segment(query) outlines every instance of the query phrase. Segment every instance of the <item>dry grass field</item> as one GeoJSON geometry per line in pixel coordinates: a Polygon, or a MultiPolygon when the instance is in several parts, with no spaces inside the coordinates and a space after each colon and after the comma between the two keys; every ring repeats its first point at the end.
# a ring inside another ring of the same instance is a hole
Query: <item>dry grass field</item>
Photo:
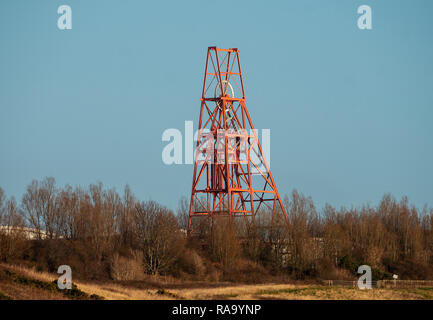
{"type": "MultiPolygon", "coordinates": [[[[187,299],[285,299],[318,300],[371,300],[396,300],[433,299],[433,288],[391,289],[358,290],[353,288],[339,287],[332,287],[310,284],[301,285],[297,284],[262,284],[250,285],[226,283],[189,283],[173,280],[150,278],[149,281],[137,282],[106,282],[102,283],[74,281],[79,290],[88,295],[80,298],[97,297],[101,299],[114,300],[145,300],[149,299],[158,300],[187,299]]],[[[38,272],[33,269],[4,264],[0,264],[0,299],[66,299],[75,298],[54,290],[47,290],[47,286],[57,280],[57,275],[42,272],[38,272]]]]}

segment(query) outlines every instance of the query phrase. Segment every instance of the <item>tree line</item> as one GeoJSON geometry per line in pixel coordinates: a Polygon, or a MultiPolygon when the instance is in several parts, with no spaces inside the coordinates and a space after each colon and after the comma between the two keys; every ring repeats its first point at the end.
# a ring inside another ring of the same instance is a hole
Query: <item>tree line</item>
{"type": "Polygon", "coordinates": [[[377,206],[364,205],[358,208],[335,208],[328,204],[321,210],[317,209],[312,199],[294,191],[283,200],[289,217],[289,227],[283,219],[274,219],[271,228],[269,222],[272,218],[271,212],[261,211],[254,224],[247,225],[239,218],[233,223],[224,218],[209,219],[199,227],[198,237],[188,241],[185,232],[188,215],[189,204],[186,198],[180,199],[177,213],[154,201],[139,201],[127,185],[121,195],[114,189],[104,188],[102,184],[92,184],[87,188],[66,186],[62,188],[56,186],[54,178],[46,178],[41,181],[34,180],[28,186],[19,204],[13,197],[7,198],[0,187],[0,261],[25,264],[47,271],[56,272],[58,265],[69,264],[79,277],[90,279],[142,280],[148,275],[170,275],[177,278],[207,280],[260,281],[274,277],[289,279],[354,279],[358,265],[367,264],[373,268],[373,277],[380,279],[390,278],[394,273],[405,279],[433,279],[433,209],[426,206],[421,209],[409,204],[407,196],[398,201],[387,193],[377,206]],[[26,228],[30,228],[33,232],[31,241],[26,228]]]}

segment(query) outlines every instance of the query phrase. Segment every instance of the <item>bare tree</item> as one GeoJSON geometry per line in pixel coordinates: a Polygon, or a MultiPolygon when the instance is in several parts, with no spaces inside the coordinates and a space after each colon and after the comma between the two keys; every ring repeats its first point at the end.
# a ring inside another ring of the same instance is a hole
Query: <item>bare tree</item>
{"type": "Polygon", "coordinates": [[[188,227],[189,211],[189,201],[184,195],[179,201],[177,212],[177,217],[180,228],[186,231],[188,227]]]}
{"type": "Polygon", "coordinates": [[[5,207],[6,197],[2,188],[0,186],[0,226],[2,226],[3,221],[2,219],[5,212],[5,207]]]}
{"type": "Polygon", "coordinates": [[[90,185],[90,203],[88,203],[89,214],[89,236],[92,248],[97,259],[100,260],[103,254],[108,254],[113,250],[114,242],[114,238],[116,230],[116,219],[120,211],[120,198],[117,193],[113,190],[104,191],[102,187],[102,182],[97,185],[90,185]]]}
{"type": "Polygon", "coordinates": [[[311,222],[317,221],[317,213],[313,202],[311,198],[298,193],[297,189],[293,191],[290,199],[286,198],[285,200],[290,222],[289,239],[289,247],[288,245],[289,257],[287,263],[290,270],[295,273],[298,277],[302,277],[306,272],[310,272],[315,266],[315,260],[318,256],[316,250],[317,243],[310,231],[314,231],[311,222]]]}
{"type": "Polygon", "coordinates": [[[172,212],[152,201],[144,202],[136,206],[135,218],[137,245],[139,249],[143,252],[145,270],[151,274],[157,274],[169,270],[181,252],[183,247],[183,237],[177,223],[176,218],[172,212]]]}
{"type": "Polygon", "coordinates": [[[79,198],[76,192],[73,191],[71,186],[67,185],[64,189],[60,190],[56,198],[56,206],[57,214],[59,218],[59,222],[57,231],[57,235],[62,237],[66,239],[71,239],[75,240],[78,239],[78,229],[77,222],[79,206],[79,198]]]}
{"type": "Polygon", "coordinates": [[[4,261],[8,261],[10,258],[19,256],[22,252],[26,238],[24,227],[24,222],[22,218],[22,213],[17,205],[14,196],[7,200],[0,188],[0,227],[1,225],[0,234],[0,260],[4,261]]]}
{"type": "Polygon", "coordinates": [[[229,217],[220,216],[222,217],[215,217],[213,221],[213,229],[211,235],[210,249],[211,255],[215,261],[221,263],[224,268],[228,269],[232,268],[236,266],[236,261],[239,257],[241,252],[238,240],[236,235],[236,231],[235,224],[230,222],[229,217]]]}
{"type": "Polygon", "coordinates": [[[122,202],[121,210],[117,218],[117,224],[120,241],[120,245],[126,247],[131,247],[134,242],[134,222],[135,208],[137,201],[130,188],[129,185],[125,185],[124,194],[122,202]]]}

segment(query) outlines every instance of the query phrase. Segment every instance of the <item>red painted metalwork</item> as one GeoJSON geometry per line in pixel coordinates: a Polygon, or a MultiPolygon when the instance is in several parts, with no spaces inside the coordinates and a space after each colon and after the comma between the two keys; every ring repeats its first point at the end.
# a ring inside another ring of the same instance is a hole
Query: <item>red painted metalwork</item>
{"type": "Polygon", "coordinates": [[[239,217],[244,217],[248,227],[254,223],[257,214],[262,206],[272,211],[272,222],[276,213],[282,214],[288,224],[288,218],[267,162],[263,154],[263,150],[245,104],[245,94],[239,58],[239,52],[237,48],[227,49],[209,47],[207,53],[199,122],[198,127],[199,131],[196,147],[188,226],[188,236],[195,232],[200,223],[192,223],[196,217],[207,218],[218,216],[239,217]]]}

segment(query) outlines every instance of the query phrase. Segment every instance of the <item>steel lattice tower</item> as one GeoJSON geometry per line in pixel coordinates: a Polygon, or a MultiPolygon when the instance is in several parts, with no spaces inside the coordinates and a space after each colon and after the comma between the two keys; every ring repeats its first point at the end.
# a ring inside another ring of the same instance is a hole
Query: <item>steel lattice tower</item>
{"type": "Polygon", "coordinates": [[[269,167],[263,154],[263,150],[245,104],[245,95],[238,48],[224,49],[209,46],[207,53],[205,72],[202,93],[194,167],[188,226],[188,236],[194,232],[203,220],[217,216],[244,217],[247,227],[253,225],[260,208],[272,210],[272,222],[276,214],[282,215],[288,224],[288,218],[269,167]]]}

